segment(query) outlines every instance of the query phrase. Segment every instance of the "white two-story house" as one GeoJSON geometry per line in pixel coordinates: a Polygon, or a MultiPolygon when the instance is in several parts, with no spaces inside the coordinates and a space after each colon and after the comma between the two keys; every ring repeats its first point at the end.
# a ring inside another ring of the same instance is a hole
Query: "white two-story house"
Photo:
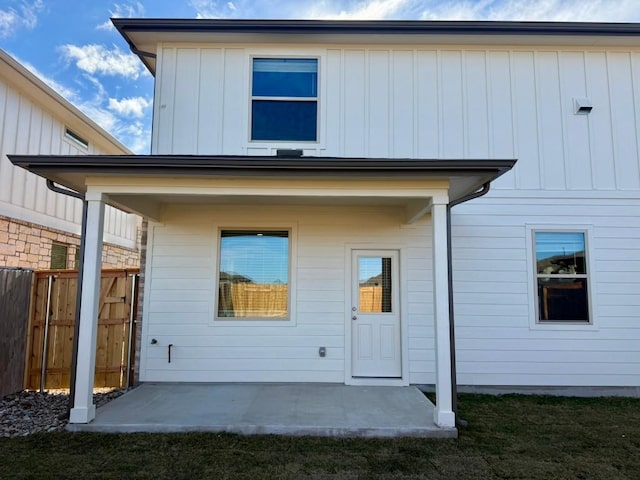
{"type": "MultiPolygon", "coordinates": [[[[0,50],[0,267],[16,267],[42,269],[56,269],[77,268],[76,261],[79,251],[82,211],[82,202],[78,199],[48,189],[44,179],[14,166],[6,156],[10,154],[92,155],[131,155],[131,151],[110,135],[53,89],[4,51],[0,50]]],[[[128,214],[109,206],[106,210],[104,235],[103,266],[112,268],[135,267],[139,265],[138,231],[141,222],[138,216],[128,214]]]]}
{"type": "Polygon", "coordinates": [[[565,23],[114,19],[114,24],[156,79],[151,155],[108,157],[12,157],[13,162],[86,194],[90,207],[77,391],[71,420],[88,423],[94,414],[90,393],[102,216],[105,203],[122,207],[149,218],[140,377],[141,382],[329,382],[353,385],[436,384],[436,424],[453,427],[452,383],[475,386],[597,386],[623,388],[640,386],[640,124],[640,25],[565,23]]]}

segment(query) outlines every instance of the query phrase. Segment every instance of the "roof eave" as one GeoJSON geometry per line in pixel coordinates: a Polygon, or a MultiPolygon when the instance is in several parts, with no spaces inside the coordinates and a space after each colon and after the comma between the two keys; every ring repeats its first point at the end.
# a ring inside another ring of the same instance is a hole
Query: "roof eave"
{"type": "Polygon", "coordinates": [[[361,20],[274,20],[212,19],[112,18],[113,24],[151,73],[155,76],[155,64],[156,44],[162,41],[173,42],[191,42],[203,35],[208,35],[209,41],[224,42],[299,42],[360,43],[374,42],[444,44],[463,44],[472,38],[474,44],[508,44],[565,43],[573,45],[620,44],[640,46],[640,23],[539,22],[505,21],[417,21],[361,20]]]}
{"type": "Polygon", "coordinates": [[[522,21],[412,21],[382,20],[268,20],[238,19],[189,19],[135,18],[112,18],[112,22],[122,35],[129,31],[168,32],[226,32],[249,33],[317,33],[370,34],[423,34],[440,35],[444,34],[475,35],[559,35],[636,36],[640,35],[640,23],[624,22],[544,22],[522,21]]]}
{"type": "Polygon", "coordinates": [[[470,190],[477,189],[484,183],[493,181],[511,169],[517,160],[510,159],[469,160],[465,159],[404,159],[311,157],[291,158],[244,156],[137,155],[103,156],[63,156],[9,155],[10,161],[15,165],[77,191],[84,191],[85,186],[82,179],[91,176],[114,175],[131,175],[165,177],[187,176],[192,177],[243,177],[266,178],[426,178],[447,178],[466,177],[472,181],[470,190]]]}

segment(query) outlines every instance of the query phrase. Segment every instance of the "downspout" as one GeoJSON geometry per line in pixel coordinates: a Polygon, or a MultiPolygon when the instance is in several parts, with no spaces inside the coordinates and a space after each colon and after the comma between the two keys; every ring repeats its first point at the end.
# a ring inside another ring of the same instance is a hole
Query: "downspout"
{"type": "Polygon", "coordinates": [[[448,272],[449,308],[449,324],[450,350],[452,401],[452,409],[454,413],[457,425],[465,427],[468,423],[464,420],[459,418],[457,404],[457,382],[456,359],[455,333],[454,312],[453,283],[452,239],[451,216],[451,209],[456,206],[467,201],[478,198],[489,192],[490,188],[490,182],[486,182],[482,186],[480,190],[456,200],[447,205],[447,238],[448,272]]]}
{"type": "Polygon", "coordinates": [[[80,313],[82,289],[83,277],[83,267],[85,248],[85,241],[87,222],[87,202],[84,195],[78,192],[56,186],[52,180],[47,179],[46,182],[48,188],[54,192],[69,196],[81,200],[83,205],[79,252],[79,263],[77,267],[78,272],[76,302],[75,320],[72,350],[72,356],[70,378],[70,387],[69,400],[66,412],[59,418],[69,418],[70,412],[74,405],[76,385],[76,374],[78,351],[78,342],[80,323],[80,313]]]}
{"type": "Polygon", "coordinates": [[[156,59],[157,55],[154,53],[141,50],[136,47],[132,42],[128,42],[129,46],[131,52],[139,57],[142,62],[147,68],[151,74],[155,77],[153,70],[149,64],[144,60],[147,58],[156,59]]]}
{"type": "Polygon", "coordinates": [[[129,44],[131,52],[138,56],[140,56],[150,58],[157,58],[157,54],[140,50],[132,44],[129,44]]]}

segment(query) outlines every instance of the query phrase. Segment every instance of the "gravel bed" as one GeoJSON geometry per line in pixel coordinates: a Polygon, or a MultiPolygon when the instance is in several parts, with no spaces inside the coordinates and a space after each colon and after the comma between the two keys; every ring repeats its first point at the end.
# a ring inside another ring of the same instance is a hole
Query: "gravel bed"
{"type": "MultiPolygon", "coordinates": [[[[67,423],[66,415],[69,398],[69,390],[50,390],[43,393],[36,391],[23,391],[0,399],[0,437],[18,437],[40,432],[51,432],[64,430],[67,423]]],[[[94,402],[98,408],[119,396],[125,391],[122,389],[94,389],[94,402]]]]}

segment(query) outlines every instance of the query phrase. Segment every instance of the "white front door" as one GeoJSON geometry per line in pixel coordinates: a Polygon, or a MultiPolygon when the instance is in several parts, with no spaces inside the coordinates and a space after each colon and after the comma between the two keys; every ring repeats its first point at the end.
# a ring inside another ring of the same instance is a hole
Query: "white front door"
{"type": "Polygon", "coordinates": [[[402,377],[401,358],[401,342],[399,300],[399,256],[397,251],[377,250],[352,250],[351,315],[350,321],[352,332],[352,377],[398,378],[402,377]]]}

